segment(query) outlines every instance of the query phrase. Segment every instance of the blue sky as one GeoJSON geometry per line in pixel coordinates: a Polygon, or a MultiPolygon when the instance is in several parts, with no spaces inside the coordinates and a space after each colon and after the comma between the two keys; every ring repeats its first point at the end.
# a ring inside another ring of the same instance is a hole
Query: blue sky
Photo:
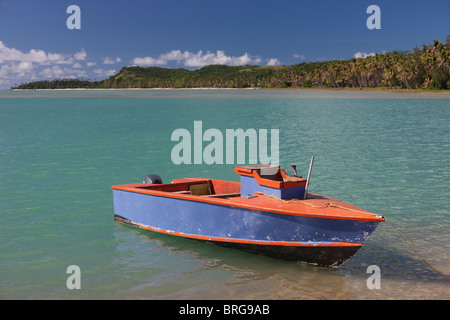
{"type": "Polygon", "coordinates": [[[78,77],[101,80],[119,71],[121,67],[133,65],[195,69],[207,64],[218,63],[232,65],[246,64],[269,65],[290,65],[307,61],[318,61],[338,59],[347,59],[364,54],[382,53],[394,50],[411,50],[415,47],[430,44],[436,39],[444,42],[450,31],[450,0],[415,1],[391,0],[296,1],[290,0],[267,1],[263,0],[218,1],[214,0],[115,1],[97,0],[0,0],[0,89],[7,89],[15,83],[69,77],[78,77]],[[69,30],[65,24],[70,15],[65,12],[70,5],[78,5],[81,10],[81,29],[69,30]],[[370,15],[365,12],[370,5],[378,5],[381,10],[381,29],[367,29],[366,22],[370,15]]]}

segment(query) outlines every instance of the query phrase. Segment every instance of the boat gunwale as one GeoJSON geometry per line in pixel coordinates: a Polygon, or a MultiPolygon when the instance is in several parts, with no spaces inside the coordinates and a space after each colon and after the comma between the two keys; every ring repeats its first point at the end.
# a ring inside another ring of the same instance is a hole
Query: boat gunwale
{"type": "MultiPolygon", "coordinates": [[[[360,211],[354,209],[342,207],[341,208],[353,211],[351,215],[330,214],[306,212],[297,212],[290,210],[271,207],[273,208],[252,204],[238,203],[226,198],[215,198],[189,194],[176,193],[169,191],[156,190],[153,188],[159,188],[165,185],[175,185],[175,183],[150,185],[143,183],[135,183],[131,184],[115,185],[111,187],[112,189],[155,196],[164,197],[190,201],[207,203],[217,205],[241,208],[243,209],[260,211],[285,215],[300,216],[305,217],[342,220],[382,222],[386,219],[380,215],[358,208],[360,211]]],[[[194,178],[188,178],[189,182],[180,182],[183,183],[197,183],[218,181],[223,182],[229,182],[239,184],[239,182],[220,180],[216,179],[194,178]]],[[[335,201],[343,202],[342,201],[324,196],[309,193],[313,196],[318,196],[330,202],[335,201]]],[[[309,205],[313,205],[303,201],[316,199],[301,200],[297,200],[309,205]]],[[[345,204],[351,206],[350,204],[342,202],[345,204]]],[[[241,196],[239,199],[243,199],[241,196]]]]}

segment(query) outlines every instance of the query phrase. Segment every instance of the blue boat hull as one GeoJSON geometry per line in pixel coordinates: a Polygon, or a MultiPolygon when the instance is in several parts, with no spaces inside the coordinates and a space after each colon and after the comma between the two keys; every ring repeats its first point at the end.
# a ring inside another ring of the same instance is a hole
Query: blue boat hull
{"type": "Polygon", "coordinates": [[[365,221],[302,216],[276,213],[269,210],[256,210],[178,198],[119,190],[113,190],[115,220],[148,230],[210,242],[219,245],[259,253],[273,257],[288,260],[299,261],[327,267],[338,267],[357,252],[378,225],[379,221],[365,221]]]}

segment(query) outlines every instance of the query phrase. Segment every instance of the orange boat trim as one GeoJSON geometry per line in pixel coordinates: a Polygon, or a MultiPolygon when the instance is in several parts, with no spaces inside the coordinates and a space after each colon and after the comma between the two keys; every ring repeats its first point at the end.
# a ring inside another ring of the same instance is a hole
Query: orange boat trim
{"type": "Polygon", "coordinates": [[[143,229],[170,235],[180,236],[192,239],[207,241],[227,242],[247,244],[265,245],[280,246],[303,247],[354,247],[363,246],[363,243],[338,242],[322,243],[319,244],[315,243],[306,243],[283,241],[256,240],[242,239],[215,237],[195,235],[187,234],[155,228],[137,223],[133,222],[132,223],[143,229]]]}

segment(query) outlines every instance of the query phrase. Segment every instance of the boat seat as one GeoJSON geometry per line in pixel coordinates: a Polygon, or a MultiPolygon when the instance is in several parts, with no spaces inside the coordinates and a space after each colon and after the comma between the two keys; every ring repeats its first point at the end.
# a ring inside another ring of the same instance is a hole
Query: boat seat
{"type": "Polygon", "coordinates": [[[283,181],[283,178],[280,172],[279,171],[274,174],[260,174],[260,177],[266,179],[276,181],[283,181]]]}
{"type": "Polygon", "coordinates": [[[192,195],[210,195],[212,194],[211,189],[211,185],[208,181],[208,183],[194,184],[189,186],[189,190],[192,195]]]}
{"type": "Polygon", "coordinates": [[[261,178],[274,181],[283,181],[283,177],[280,171],[280,167],[278,166],[266,165],[249,165],[245,166],[240,166],[240,168],[242,168],[246,170],[254,170],[261,178]]]}

